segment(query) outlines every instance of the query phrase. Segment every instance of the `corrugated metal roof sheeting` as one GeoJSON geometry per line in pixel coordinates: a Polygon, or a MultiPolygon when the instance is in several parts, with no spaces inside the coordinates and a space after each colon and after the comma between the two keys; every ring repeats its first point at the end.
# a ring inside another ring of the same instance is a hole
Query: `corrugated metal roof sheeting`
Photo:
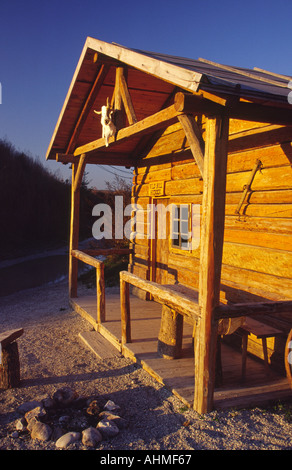
{"type": "Polygon", "coordinates": [[[130,49],[138,53],[146,55],[155,59],[163,61],[204,75],[205,79],[200,85],[200,88],[206,90],[221,91],[229,93],[234,93],[246,96],[263,98],[269,100],[275,100],[286,101],[291,88],[288,88],[289,81],[283,78],[279,78],[269,74],[251,69],[236,67],[231,68],[235,70],[228,70],[231,66],[219,65],[215,65],[198,60],[180,57],[159,53],[151,52],[135,49],[130,49]],[[270,81],[279,83],[279,85],[270,83],[270,81]]]}

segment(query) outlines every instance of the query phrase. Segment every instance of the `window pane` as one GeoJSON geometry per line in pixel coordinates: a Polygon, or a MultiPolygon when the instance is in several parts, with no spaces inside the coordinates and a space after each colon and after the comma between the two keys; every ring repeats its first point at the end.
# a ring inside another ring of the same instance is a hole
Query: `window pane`
{"type": "Polygon", "coordinates": [[[180,227],[181,234],[182,236],[184,235],[188,237],[189,227],[188,219],[187,221],[185,221],[181,220],[180,227]]]}
{"type": "Polygon", "coordinates": [[[172,246],[179,248],[183,250],[190,250],[191,248],[190,242],[189,240],[190,236],[189,231],[190,224],[189,220],[190,216],[190,205],[186,204],[182,204],[178,205],[173,204],[172,211],[172,223],[171,232],[172,242],[172,246]]]}
{"type": "Polygon", "coordinates": [[[187,205],[181,205],[180,208],[181,208],[180,212],[181,220],[188,221],[189,217],[189,206],[187,205]]]}

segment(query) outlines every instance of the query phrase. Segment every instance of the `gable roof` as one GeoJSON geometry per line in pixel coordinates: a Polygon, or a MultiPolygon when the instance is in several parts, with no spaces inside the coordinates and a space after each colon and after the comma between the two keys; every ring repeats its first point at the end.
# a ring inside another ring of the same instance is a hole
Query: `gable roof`
{"type": "MultiPolygon", "coordinates": [[[[227,66],[201,59],[196,60],[140,50],[109,43],[88,37],[85,43],[63,106],[58,119],[46,156],[47,159],[55,159],[57,153],[66,154],[73,153],[74,149],[101,137],[101,128],[99,120],[92,110],[99,109],[113,95],[115,84],[115,71],[117,66],[127,66],[127,77],[129,92],[131,96],[138,121],[161,110],[168,104],[176,91],[183,90],[190,93],[195,93],[201,90],[220,96],[226,96],[235,95],[251,101],[288,107],[289,82],[291,78],[274,74],[256,69],[252,70],[243,68],[227,66]]],[[[121,155],[132,153],[140,139],[133,138],[130,142],[119,144],[118,150],[121,155]]]]}
{"type": "Polygon", "coordinates": [[[289,90],[288,85],[292,78],[284,75],[276,74],[256,68],[250,69],[220,64],[201,58],[197,60],[164,54],[144,51],[136,49],[132,49],[140,54],[144,54],[156,60],[162,61],[196,73],[201,76],[199,87],[204,90],[238,94],[239,89],[241,96],[248,98],[257,97],[262,99],[273,100],[287,101],[289,90]]]}

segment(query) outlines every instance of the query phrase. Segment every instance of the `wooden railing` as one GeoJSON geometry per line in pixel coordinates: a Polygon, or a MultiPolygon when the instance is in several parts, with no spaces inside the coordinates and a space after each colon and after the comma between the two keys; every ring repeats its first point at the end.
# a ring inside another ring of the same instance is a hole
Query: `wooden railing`
{"type": "MultiPolygon", "coordinates": [[[[135,275],[125,271],[120,271],[120,290],[121,312],[122,340],[122,344],[131,342],[130,302],[129,295],[129,286],[133,285],[151,294],[156,302],[160,303],[168,307],[185,316],[195,324],[200,318],[200,309],[197,301],[171,288],[146,280],[142,279],[135,275]]],[[[239,317],[254,317],[260,315],[267,314],[280,315],[284,313],[292,313],[292,301],[273,301],[268,302],[263,302],[225,305],[221,305],[215,308],[214,313],[214,318],[215,322],[226,319],[235,319],[239,317]]]]}
{"type": "Polygon", "coordinates": [[[129,286],[132,285],[141,289],[151,294],[156,302],[160,303],[170,308],[187,317],[195,323],[200,316],[198,303],[187,296],[168,287],[158,284],[154,282],[142,279],[135,275],[126,271],[120,271],[120,291],[121,313],[122,343],[123,344],[131,342],[130,302],[129,291],[129,286]]]}
{"type": "Polygon", "coordinates": [[[96,270],[96,278],[97,300],[97,324],[100,324],[106,321],[105,296],[105,290],[104,267],[104,263],[100,260],[97,259],[93,256],[97,256],[101,255],[106,256],[114,254],[126,255],[132,253],[132,249],[116,249],[111,249],[88,250],[84,251],[76,250],[71,250],[71,256],[95,268],[96,270]]]}

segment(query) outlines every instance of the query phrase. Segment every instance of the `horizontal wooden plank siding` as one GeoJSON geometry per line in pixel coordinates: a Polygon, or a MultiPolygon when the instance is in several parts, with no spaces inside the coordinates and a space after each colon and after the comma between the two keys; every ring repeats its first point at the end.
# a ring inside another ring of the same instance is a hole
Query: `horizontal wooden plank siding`
{"type": "MultiPolygon", "coordinates": [[[[223,256],[221,297],[223,302],[231,301],[278,300],[291,298],[292,286],[292,146],[292,129],[288,127],[231,120],[230,129],[229,153],[227,167],[227,180],[225,238],[223,256]],[[255,175],[248,193],[238,214],[236,210],[257,159],[262,163],[255,175]]],[[[146,216],[147,204],[151,204],[150,183],[164,181],[164,197],[168,198],[169,203],[186,203],[201,204],[202,199],[203,183],[198,167],[193,157],[180,123],[171,124],[153,143],[146,155],[142,155],[135,170],[133,181],[132,201],[143,206],[146,214],[138,216],[137,231],[143,238],[135,240],[133,246],[135,252],[131,265],[132,273],[136,268],[143,269],[145,279],[151,277],[151,255],[150,242],[146,237],[149,221],[146,216]]],[[[198,288],[199,249],[190,253],[173,251],[170,246],[168,265],[168,283],[179,283],[198,288]]],[[[204,117],[198,119],[203,138],[205,134],[204,117]]]]}

